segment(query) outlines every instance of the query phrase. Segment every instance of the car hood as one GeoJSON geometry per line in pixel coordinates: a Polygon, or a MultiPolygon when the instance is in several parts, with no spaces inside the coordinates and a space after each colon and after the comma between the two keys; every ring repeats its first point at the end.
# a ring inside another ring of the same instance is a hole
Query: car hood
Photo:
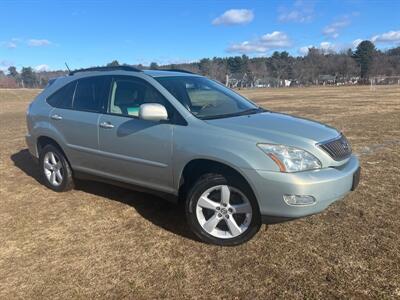
{"type": "Polygon", "coordinates": [[[325,141],[336,137],[340,134],[336,129],[327,125],[314,121],[285,114],[272,112],[266,112],[255,114],[226,118],[207,120],[208,124],[212,125],[239,133],[252,136],[256,138],[261,142],[272,142],[290,144],[296,140],[300,140],[313,143],[325,141]]]}

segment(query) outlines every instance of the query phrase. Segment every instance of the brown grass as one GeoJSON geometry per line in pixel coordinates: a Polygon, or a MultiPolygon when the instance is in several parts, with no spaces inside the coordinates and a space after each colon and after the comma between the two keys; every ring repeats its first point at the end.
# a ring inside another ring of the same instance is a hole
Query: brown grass
{"type": "Polygon", "coordinates": [[[38,170],[29,157],[24,141],[26,129],[24,113],[29,102],[38,92],[30,90],[0,90],[0,151],[1,155],[0,166],[0,298],[149,298],[238,298],[242,299],[263,298],[400,298],[400,292],[400,100],[400,87],[383,87],[371,92],[368,87],[345,87],[341,88],[272,89],[244,90],[243,94],[270,109],[291,113],[325,122],[342,130],[349,138],[356,153],[360,154],[363,173],[359,189],[344,200],[333,205],[322,214],[283,224],[266,227],[249,243],[235,248],[222,248],[197,242],[188,230],[181,210],[156,197],[98,183],[81,182],[75,191],[60,194],[52,192],[40,184],[38,170]]]}

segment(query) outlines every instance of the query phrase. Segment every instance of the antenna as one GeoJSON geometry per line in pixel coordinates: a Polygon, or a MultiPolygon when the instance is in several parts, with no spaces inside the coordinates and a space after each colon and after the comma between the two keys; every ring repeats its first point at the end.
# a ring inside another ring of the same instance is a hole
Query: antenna
{"type": "Polygon", "coordinates": [[[68,71],[71,72],[71,71],[69,67],[65,61],[65,66],[66,66],[68,71]]]}

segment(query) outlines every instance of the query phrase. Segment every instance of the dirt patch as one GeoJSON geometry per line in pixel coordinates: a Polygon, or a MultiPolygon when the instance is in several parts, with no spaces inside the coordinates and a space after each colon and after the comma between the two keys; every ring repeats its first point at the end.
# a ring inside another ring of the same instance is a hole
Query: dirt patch
{"type": "Polygon", "coordinates": [[[23,90],[0,90],[0,295],[1,299],[22,298],[191,298],[226,298],[230,299],[277,298],[400,298],[400,244],[399,239],[400,217],[400,147],[400,87],[380,88],[371,92],[368,87],[344,87],[339,88],[271,89],[241,90],[243,94],[272,110],[287,112],[327,123],[340,129],[349,137],[355,152],[359,154],[363,170],[359,189],[321,214],[292,222],[262,228],[259,234],[247,244],[233,248],[223,248],[204,244],[197,241],[187,228],[182,210],[156,197],[94,182],[80,182],[75,190],[60,194],[52,192],[41,185],[38,170],[30,158],[24,142],[26,109],[29,102],[39,91],[23,90]]]}

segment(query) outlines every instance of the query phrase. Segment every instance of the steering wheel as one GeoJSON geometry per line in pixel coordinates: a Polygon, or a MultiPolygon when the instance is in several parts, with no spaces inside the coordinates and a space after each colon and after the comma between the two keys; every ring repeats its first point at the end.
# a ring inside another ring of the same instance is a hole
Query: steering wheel
{"type": "Polygon", "coordinates": [[[211,103],[206,103],[208,104],[203,105],[200,110],[203,110],[210,107],[216,107],[216,105],[211,103]]]}

